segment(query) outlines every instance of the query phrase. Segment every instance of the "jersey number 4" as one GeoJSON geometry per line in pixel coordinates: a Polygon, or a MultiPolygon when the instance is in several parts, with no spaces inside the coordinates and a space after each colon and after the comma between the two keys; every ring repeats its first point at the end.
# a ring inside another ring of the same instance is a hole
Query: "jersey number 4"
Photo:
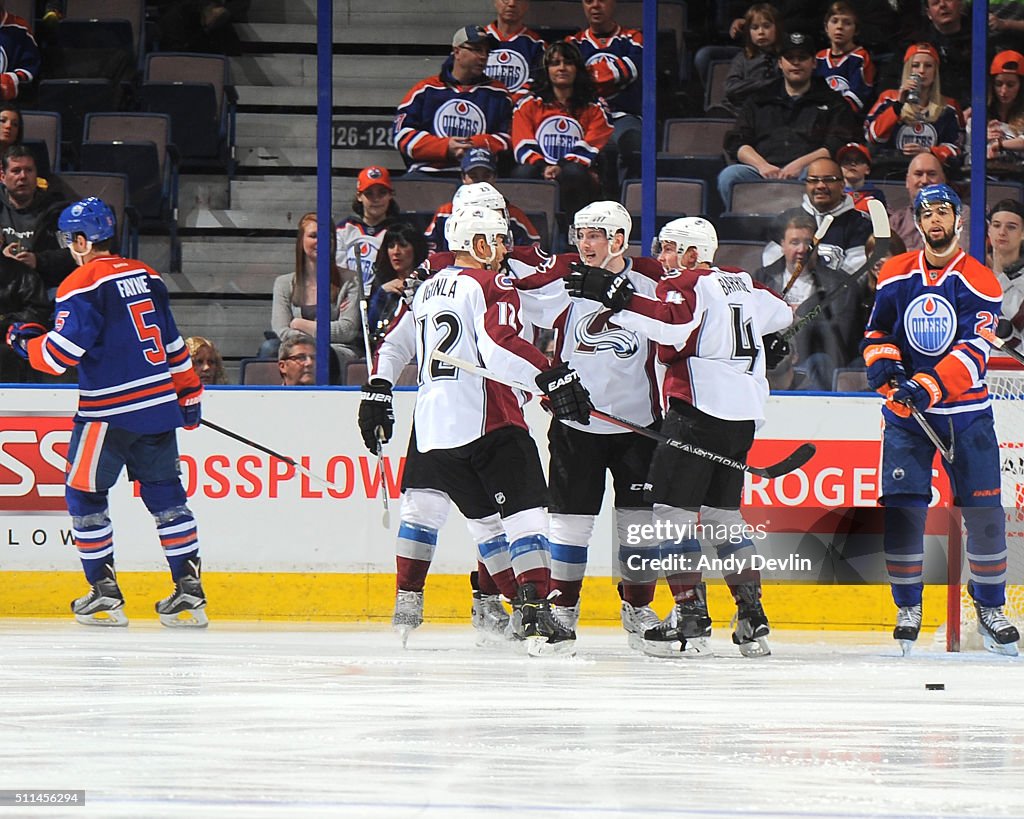
{"type": "Polygon", "coordinates": [[[166,354],[159,326],[147,322],[147,317],[153,317],[156,311],[152,300],[146,299],[128,304],[136,333],[143,347],[144,355],[151,365],[158,366],[166,361],[166,354]]]}
{"type": "Polygon", "coordinates": [[[754,337],[751,320],[743,316],[742,308],[738,305],[731,305],[733,332],[733,359],[744,359],[748,361],[746,370],[748,373],[752,371],[756,360],[760,352],[754,337]]]}

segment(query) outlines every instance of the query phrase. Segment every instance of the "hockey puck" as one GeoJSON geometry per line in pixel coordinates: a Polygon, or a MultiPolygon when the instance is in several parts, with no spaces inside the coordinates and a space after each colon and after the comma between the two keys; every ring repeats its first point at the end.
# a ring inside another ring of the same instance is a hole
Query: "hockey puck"
{"type": "Polygon", "coordinates": [[[925,690],[931,690],[938,691],[945,690],[945,685],[942,683],[925,683],[925,690]]]}

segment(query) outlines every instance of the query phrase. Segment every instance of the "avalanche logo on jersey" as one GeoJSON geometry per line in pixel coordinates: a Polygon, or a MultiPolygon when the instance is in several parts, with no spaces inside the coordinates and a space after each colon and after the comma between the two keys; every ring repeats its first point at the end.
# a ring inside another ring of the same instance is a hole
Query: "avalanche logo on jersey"
{"type": "Polygon", "coordinates": [[[491,50],[484,74],[502,83],[511,91],[516,91],[525,84],[529,76],[529,67],[524,56],[517,51],[509,49],[491,50]]]}
{"type": "Polygon", "coordinates": [[[462,99],[450,99],[443,103],[437,110],[434,116],[434,132],[440,137],[470,137],[486,132],[486,119],[482,110],[475,104],[462,99]]]}
{"type": "Polygon", "coordinates": [[[938,144],[938,132],[932,124],[923,122],[916,122],[911,125],[901,125],[897,133],[895,143],[897,148],[902,152],[909,145],[919,145],[924,148],[931,148],[938,144]]]}
{"type": "Polygon", "coordinates": [[[845,250],[840,246],[832,244],[828,244],[821,242],[818,246],[818,255],[819,259],[825,266],[835,270],[839,270],[846,256],[845,250]]]}
{"type": "Polygon", "coordinates": [[[583,130],[579,123],[574,119],[562,116],[553,116],[543,121],[537,130],[536,138],[540,145],[546,162],[550,164],[556,164],[583,139],[583,130]]]}
{"type": "Polygon", "coordinates": [[[639,340],[634,332],[620,328],[609,320],[613,313],[603,308],[582,316],[576,324],[574,333],[577,353],[591,355],[610,349],[619,359],[628,359],[639,351],[639,340]]]}
{"type": "Polygon", "coordinates": [[[904,331],[908,341],[915,350],[925,355],[933,356],[944,352],[953,341],[957,325],[956,314],[950,303],[941,295],[925,293],[915,298],[906,309],[904,315],[904,331]]]}

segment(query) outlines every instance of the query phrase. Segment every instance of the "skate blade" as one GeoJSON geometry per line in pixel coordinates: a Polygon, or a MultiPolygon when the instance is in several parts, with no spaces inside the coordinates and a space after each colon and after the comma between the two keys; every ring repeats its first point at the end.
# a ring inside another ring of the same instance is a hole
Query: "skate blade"
{"type": "Polygon", "coordinates": [[[410,633],[414,630],[415,626],[409,625],[393,625],[393,629],[399,636],[401,643],[403,649],[407,648],[407,644],[410,633]]]}
{"type": "Polygon", "coordinates": [[[160,624],[169,628],[207,628],[209,621],[204,609],[187,609],[174,614],[159,614],[160,624]]]}
{"type": "Polygon", "coordinates": [[[684,641],[684,645],[678,656],[688,659],[705,659],[715,656],[710,644],[710,639],[706,637],[700,637],[696,638],[689,638],[684,641]]]}
{"type": "Polygon", "coordinates": [[[997,655],[1019,657],[1019,648],[1016,642],[1001,644],[992,637],[986,634],[982,634],[984,649],[997,655]]]}
{"type": "Polygon", "coordinates": [[[739,643],[738,647],[742,656],[750,658],[766,657],[771,655],[771,651],[766,638],[762,637],[749,642],[739,643]]]}
{"type": "Polygon", "coordinates": [[[477,647],[486,648],[503,648],[507,647],[513,642],[513,638],[506,633],[498,633],[480,629],[475,629],[475,643],[477,647]]]}
{"type": "Polygon", "coordinates": [[[903,656],[910,656],[916,641],[905,639],[899,639],[898,642],[903,656]]]}
{"type": "Polygon", "coordinates": [[[129,621],[122,608],[102,611],[91,614],[74,614],[76,622],[82,625],[104,627],[128,627],[129,621]]]}
{"type": "Polygon", "coordinates": [[[549,643],[545,637],[531,637],[526,639],[526,644],[527,654],[534,657],[557,656],[563,656],[568,657],[575,656],[576,652],[576,645],[575,640],[565,640],[555,643],[549,643]]]}

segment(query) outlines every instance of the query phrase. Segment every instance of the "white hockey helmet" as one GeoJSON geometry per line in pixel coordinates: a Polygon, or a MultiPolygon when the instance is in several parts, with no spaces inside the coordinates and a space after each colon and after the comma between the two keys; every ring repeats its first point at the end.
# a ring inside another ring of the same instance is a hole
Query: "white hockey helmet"
{"type": "Polygon", "coordinates": [[[509,229],[507,220],[499,211],[479,206],[464,206],[454,210],[445,223],[445,237],[450,250],[456,252],[468,252],[481,263],[488,264],[494,259],[494,253],[498,238],[507,239],[509,229]],[[483,235],[492,251],[490,259],[483,259],[474,254],[474,238],[479,235],[483,235]]]}
{"type": "Polygon", "coordinates": [[[569,240],[572,245],[576,246],[578,230],[590,229],[603,230],[610,243],[614,238],[617,232],[622,231],[624,235],[623,251],[628,243],[632,227],[632,221],[628,212],[623,205],[614,201],[597,201],[586,206],[575,214],[570,230],[569,240]]]}
{"type": "Polygon", "coordinates": [[[699,262],[713,262],[718,246],[717,232],[712,224],[706,219],[699,217],[685,217],[670,221],[660,231],[652,246],[652,255],[658,256],[661,252],[661,245],[665,242],[674,242],[679,254],[683,254],[690,247],[696,248],[699,262]]]}
{"type": "Polygon", "coordinates": [[[455,192],[452,199],[452,205],[453,211],[466,206],[477,206],[502,211],[506,210],[507,204],[505,198],[494,186],[487,182],[462,184],[455,192]]]}

